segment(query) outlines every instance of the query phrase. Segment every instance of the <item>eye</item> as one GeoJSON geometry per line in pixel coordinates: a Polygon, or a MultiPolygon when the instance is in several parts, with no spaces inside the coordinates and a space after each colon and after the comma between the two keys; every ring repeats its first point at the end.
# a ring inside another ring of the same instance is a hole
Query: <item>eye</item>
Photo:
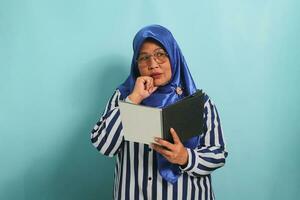
{"type": "Polygon", "coordinates": [[[155,55],[157,58],[162,57],[166,55],[164,52],[158,52],[156,53],[155,54],[155,55]]]}
{"type": "Polygon", "coordinates": [[[138,61],[147,61],[149,59],[149,55],[141,55],[143,56],[139,56],[138,61]]]}

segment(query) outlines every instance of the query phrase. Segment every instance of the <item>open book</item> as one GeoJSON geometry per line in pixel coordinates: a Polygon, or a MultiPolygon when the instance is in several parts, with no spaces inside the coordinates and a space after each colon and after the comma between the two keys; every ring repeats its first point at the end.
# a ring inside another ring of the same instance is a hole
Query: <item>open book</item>
{"type": "Polygon", "coordinates": [[[182,143],[183,142],[194,136],[199,135],[203,132],[204,95],[201,90],[197,90],[197,92],[180,100],[173,104],[161,109],[161,108],[150,107],[142,105],[138,105],[123,101],[119,101],[119,105],[125,140],[148,144],[153,143],[155,137],[159,137],[174,143],[170,131],[170,127],[174,128],[182,143]]]}

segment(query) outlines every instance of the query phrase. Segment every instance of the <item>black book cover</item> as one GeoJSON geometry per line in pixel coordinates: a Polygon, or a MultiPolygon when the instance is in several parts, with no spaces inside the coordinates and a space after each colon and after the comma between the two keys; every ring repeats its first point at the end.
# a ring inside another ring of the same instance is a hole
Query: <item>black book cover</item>
{"type": "Polygon", "coordinates": [[[163,132],[163,138],[168,141],[173,143],[172,137],[170,133],[170,127],[174,128],[182,143],[183,142],[189,139],[194,136],[199,135],[203,132],[204,122],[203,118],[204,106],[204,94],[201,90],[197,90],[197,92],[189,96],[184,98],[173,104],[167,107],[162,110],[163,132]]]}

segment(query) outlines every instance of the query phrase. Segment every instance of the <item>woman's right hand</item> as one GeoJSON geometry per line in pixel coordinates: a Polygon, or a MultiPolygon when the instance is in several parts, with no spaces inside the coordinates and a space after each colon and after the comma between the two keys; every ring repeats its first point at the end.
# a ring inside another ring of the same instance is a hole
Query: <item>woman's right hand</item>
{"type": "Polygon", "coordinates": [[[144,99],[148,97],[154,92],[155,92],[158,87],[155,87],[153,82],[153,78],[149,76],[141,76],[136,79],[136,80],[134,88],[132,92],[128,97],[132,102],[136,104],[140,104],[144,99]]]}

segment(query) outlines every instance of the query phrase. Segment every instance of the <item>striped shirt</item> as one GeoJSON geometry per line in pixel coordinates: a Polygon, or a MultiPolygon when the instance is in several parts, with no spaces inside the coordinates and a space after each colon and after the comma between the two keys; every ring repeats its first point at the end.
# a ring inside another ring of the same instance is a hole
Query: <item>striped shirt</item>
{"type": "Polygon", "coordinates": [[[91,139],[92,143],[99,152],[110,157],[116,156],[116,164],[114,174],[114,182],[113,195],[114,199],[128,199],[132,200],[145,199],[145,200],[176,199],[184,200],[197,199],[206,200],[215,199],[211,181],[211,173],[216,169],[224,165],[227,154],[221,128],[220,119],[216,107],[207,96],[204,106],[204,116],[205,127],[204,131],[200,136],[201,138],[198,147],[194,149],[187,148],[188,154],[188,164],[183,168],[180,167],[182,173],[175,185],[164,180],[159,173],[156,159],[157,153],[151,149],[148,145],[124,140],[118,102],[120,99],[120,91],[116,90],[107,104],[103,114],[99,121],[95,125],[91,133],[91,139]]]}

